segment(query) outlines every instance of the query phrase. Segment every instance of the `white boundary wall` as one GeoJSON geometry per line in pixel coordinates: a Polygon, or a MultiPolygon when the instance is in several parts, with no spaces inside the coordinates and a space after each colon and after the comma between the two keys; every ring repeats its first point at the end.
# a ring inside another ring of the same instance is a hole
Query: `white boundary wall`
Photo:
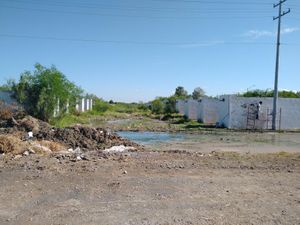
{"type": "Polygon", "coordinates": [[[184,115],[185,113],[185,100],[177,100],[176,103],[176,109],[178,113],[184,115]]]}
{"type": "Polygon", "coordinates": [[[218,112],[219,99],[210,98],[204,97],[199,104],[201,105],[200,109],[203,112],[199,113],[199,120],[200,120],[205,124],[216,124],[216,121],[217,123],[219,117],[218,112]]]}
{"type": "Polygon", "coordinates": [[[185,117],[186,115],[189,119],[194,120],[198,120],[199,103],[197,100],[193,100],[191,99],[186,101],[185,112],[185,117]]]}
{"type": "MultiPolygon", "coordinates": [[[[176,105],[177,110],[182,114],[193,120],[199,120],[206,124],[218,124],[225,127],[235,129],[247,129],[247,122],[248,106],[251,104],[257,104],[262,102],[259,114],[259,119],[255,121],[255,129],[266,129],[271,128],[272,120],[272,116],[271,116],[273,104],[273,98],[255,98],[239,97],[232,95],[225,95],[217,99],[207,98],[205,97],[198,101],[196,100],[179,100],[176,105]]],[[[283,129],[300,129],[300,99],[288,98],[279,98],[278,104],[277,121],[277,127],[283,129]]]]}
{"type": "Polygon", "coordinates": [[[259,120],[255,120],[255,128],[258,129],[267,129],[267,125],[268,123],[270,128],[271,124],[272,117],[271,117],[267,115],[272,113],[272,110],[273,98],[254,98],[242,97],[230,96],[230,123],[228,127],[229,128],[241,129],[245,129],[247,128],[247,124],[248,106],[251,104],[257,104],[260,102],[262,102],[261,108],[259,114],[259,120]]]}
{"type": "MultiPolygon", "coordinates": [[[[218,123],[223,125],[228,128],[239,129],[246,129],[247,125],[247,105],[252,104],[262,103],[259,115],[259,120],[256,120],[256,124],[255,128],[260,129],[266,129],[271,127],[272,121],[271,123],[272,118],[271,114],[273,109],[273,98],[260,98],[252,97],[254,98],[231,96],[222,96],[221,99],[224,99],[224,102],[219,105],[219,119],[218,123]],[[222,114],[225,115],[222,120],[222,114]]],[[[290,98],[279,98],[278,102],[278,106],[277,117],[276,125],[282,129],[300,129],[300,99],[290,98]]]]}

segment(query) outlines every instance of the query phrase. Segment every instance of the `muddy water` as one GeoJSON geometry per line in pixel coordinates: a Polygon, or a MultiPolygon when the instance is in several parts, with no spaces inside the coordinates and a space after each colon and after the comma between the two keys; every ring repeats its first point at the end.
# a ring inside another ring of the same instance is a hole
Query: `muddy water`
{"type": "Polygon", "coordinates": [[[123,131],[117,133],[122,137],[126,138],[140,144],[146,145],[150,145],[167,142],[182,141],[184,141],[187,137],[187,135],[183,134],[176,133],[158,132],[132,132],[123,131]]]}
{"type": "Polygon", "coordinates": [[[217,132],[203,132],[195,134],[181,133],[146,132],[119,132],[118,134],[123,137],[147,146],[153,150],[173,150],[198,151],[204,152],[217,151],[257,152],[265,153],[266,152],[279,152],[283,151],[292,152],[300,152],[300,133],[262,133],[230,132],[225,132],[219,131],[217,132]]]}

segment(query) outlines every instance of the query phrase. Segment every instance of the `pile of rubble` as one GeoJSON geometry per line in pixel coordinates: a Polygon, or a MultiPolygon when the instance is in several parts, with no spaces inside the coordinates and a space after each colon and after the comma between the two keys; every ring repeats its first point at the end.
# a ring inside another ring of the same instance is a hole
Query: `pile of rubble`
{"type": "Polygon", "coordinates": [[[29,116],[27,116],[21,119],[17,119],[11,118],[1,122],[2,127],[0,130],[0,153],[6,153],[10,152],[14,154],[21,154],[25,152],[58,152],[67,151],[72,153],[80,150],[82,152],[96,150],[100,151],[111,148],[115,146],[123,146],[126,148],[133,150],[133,149],[137,150],[142,148],[142,146],[121,137],[104,129],[99,128],[95,128],[78,125],[66,128],[56,128],[47,123],[29,116]]]}

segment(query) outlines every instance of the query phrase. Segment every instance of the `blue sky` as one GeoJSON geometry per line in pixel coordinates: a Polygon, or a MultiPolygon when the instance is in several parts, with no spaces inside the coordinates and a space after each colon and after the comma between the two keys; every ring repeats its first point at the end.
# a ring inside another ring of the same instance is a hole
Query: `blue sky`
{"type": "MultiPolygon", "coordinates": [[[[239,0],[114,0],[107,1],[87,0],[0,0],[0,83],[4,83],[9,78],[18,78],[21,72],[33,69],[33,65],[38,62],[46,66],[54,65],[70,79],[90,93],[93,93],[107,100],[126,101],[147,101],[158,96],[167,96],[172,94],[177,86],[184,86],[190,93],[197,86],[204,88],[208,95],[217,95],[235,93],[258,88],[262,89],[273,88],[275,61],[275,48],[277,23],[271,19],[279,13],[273,8],[271,0],[254,0],[250,2],[239,0]]],[[[300,90],[300,2],[296,0],[289,0],[284,4],[283,9],[291,8],[291,13],[283,17],[279,89],[300,90]]]]}

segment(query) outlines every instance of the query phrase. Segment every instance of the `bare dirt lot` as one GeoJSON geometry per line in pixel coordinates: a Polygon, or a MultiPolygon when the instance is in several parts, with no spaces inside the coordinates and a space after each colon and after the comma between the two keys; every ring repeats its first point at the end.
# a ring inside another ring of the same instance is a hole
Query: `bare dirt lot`
{"type": "Polygon", "coordinates": [[[207,154],[176,151],[160,152],[152,152],[145,150],[142,152],[124,153],[120,155],[103,155],[96,152],[90,152],[87,156],[87,160],[76,161],[60,156],[45,156],[31,155],[15,160],[6,159],[3,155],[0,158],[0,225],[13,224],[71,224],[106,224],[110,225],[121,224],[158,224],[265,224],[300,224],[300,153],[255,154],[219,153],[214,152],[207,154]]]}

